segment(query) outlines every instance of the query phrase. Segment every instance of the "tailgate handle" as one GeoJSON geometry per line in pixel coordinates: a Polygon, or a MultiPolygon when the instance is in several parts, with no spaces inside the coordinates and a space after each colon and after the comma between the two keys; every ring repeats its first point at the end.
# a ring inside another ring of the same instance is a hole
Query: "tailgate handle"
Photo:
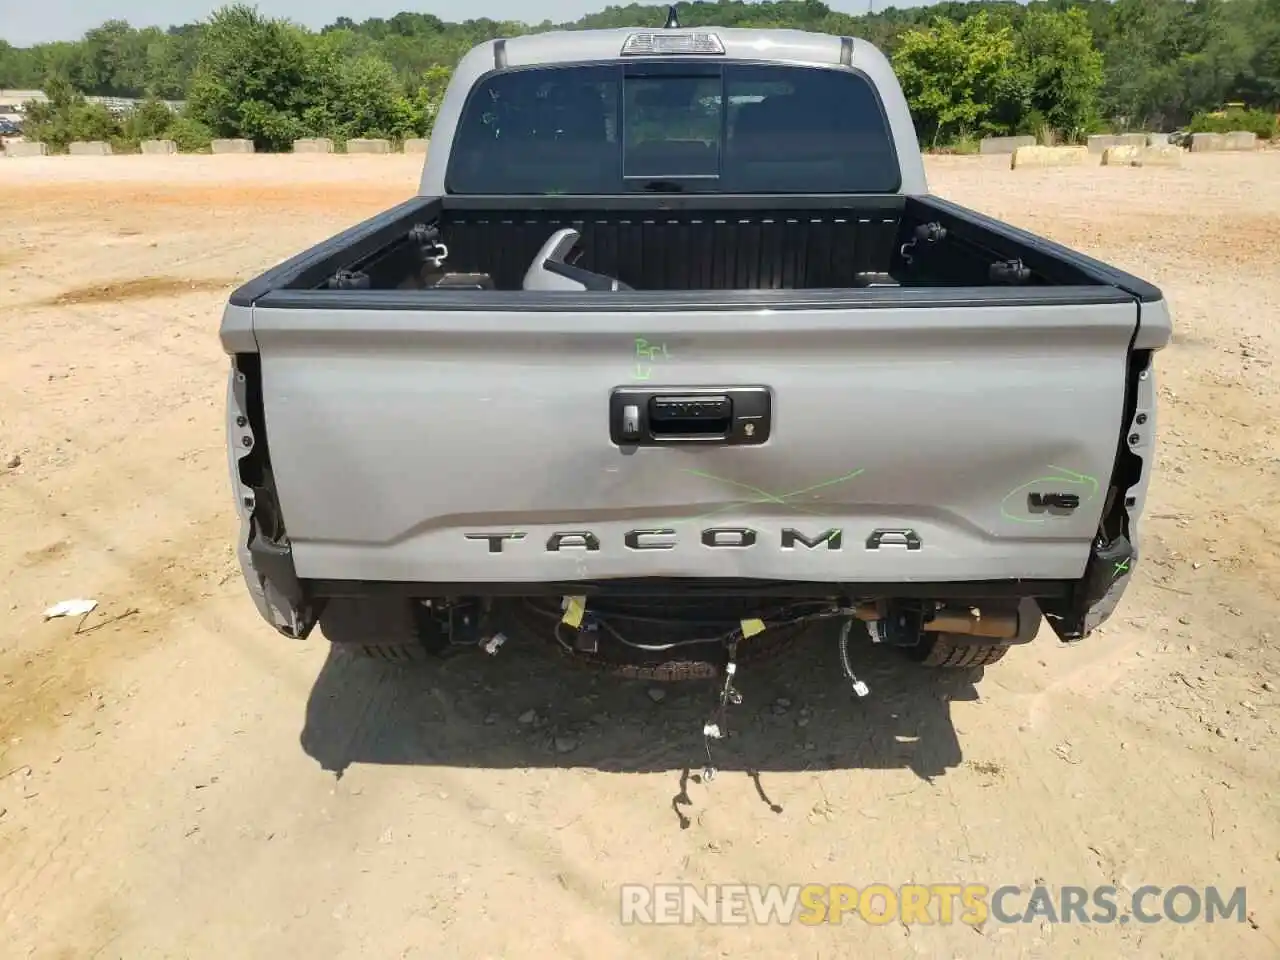
{"type": "Polygon", "coordinates": [[[739,387],[616,388],[610,396],[610,437],[618,446],[651,446],[680,444],[753,445],[765,442],[769,437],[771,418],[771,397],[767,387],[739,387]]]}
{"type": "Polygon", "coordinates": [[[725,436],[732,425],[732,399],[724,395],[693,396],[656,396],[649,399],[649,421],[651,433],[656,437],[703,436],[725,436]]]}

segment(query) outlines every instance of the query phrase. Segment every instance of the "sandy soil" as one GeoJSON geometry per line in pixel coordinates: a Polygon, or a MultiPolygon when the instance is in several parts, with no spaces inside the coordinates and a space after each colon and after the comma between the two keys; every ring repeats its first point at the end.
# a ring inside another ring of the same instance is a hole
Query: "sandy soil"
{"type": "Polygon", "coordinates": [[[700,768],[704,690],[672,689],[657,703],[644,685],[594,680],[517,649],[486,663],[452,662],[436,674],[404,674],[330,653],[321,637],[290,644],[258,620],[233,564],[234,521],[222,442],[225,363],[215,336],[222,302],[232,284],[415,191],[415,158],[64,158],[0,161],[0,838],[0,953],[17,957],[598,957],[602,956],[1273,957],[1280,955],[1277,640],[1280,605],[1280,377],[1280,153],[1193,158],[1184,170],[1074,169],[1010,172],[998,161],[964,157],[929,161],[936,191],[1114,262],[1162,285],[1175,312],[1176,344],[1160,357],[1162,437],[1139,577],[1114,620],[1086,644],[1065,649],[1046,634],[978,677],[938,677],[869,650],[870,701],[852,705],[824,646],[812,645],[774,672],[743,676],[746,698],[712,784],[682,779],[682,767],[700,768]],[[618,883],[672,881],[978,883],[1248,887],[1248,924],[973,927],[621,927],[618,883]],[[41,619],[45,605],[79,595],[101,601],[86,621],[41,619]]]}

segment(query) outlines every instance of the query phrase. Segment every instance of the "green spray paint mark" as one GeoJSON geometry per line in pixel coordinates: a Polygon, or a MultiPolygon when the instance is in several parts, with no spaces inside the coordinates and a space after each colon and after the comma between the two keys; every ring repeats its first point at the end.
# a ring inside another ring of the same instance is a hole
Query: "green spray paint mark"
{"type": "Polygon", "coordinates": [[[665,343],[651,344],[646,338],[636,337],[635,342],[636,359],[654,361],[660,356],[664,359],[669,359],[670,355],[665,343]]]}
{"type": "Polygon", "coordinates": [[[1130,570],[1130,561],[1126,559],[1114,563],[1114,567],[1113,576],[1117,578],[1130,570]]]}
{"type": "Polygon", "coordinates": [[[1033,524],[1046,523],[1048,518],[1019,516],[1009,512],[1008,506],[1011,499],[1037,485],[1047,483],[1061,483],[1085,485],[1090,486],[1090,494],[1082,501],[1088,503],[1098,494],[1099,484],[1095,477],[1050,464],[1047,468],[1057,472],[1055,475],[1040,477],[1014,488],[1001,500],[1000,512],[1005,519],[1015,522],[1033,524]]]}
{"type": "Polygon", "coordinates": [[[865,472],[865,467],[804,488],[781,494],[774,494],[755,486],[737,481],[716,476],[699,470],[687,469],[683,471],[688,474],[726,484],[755,494],[758,499],[736,501],[706,514],[691,518],[692,521],[699,521],[734,509],[769,504],[784,506],[798,512],[813,515],[821,515],[818,511],[790,502],[794,498],[850,481],[865,472]]]}
{"type": "Polygon", "coordinates": [[[636,360],[634,377],[638,380],[648,380],[651,376],[653,363],[659,359],[666,360],[671,359],[666,343],[652,343],[645,338],[635,336],[635,356],[636,360]]]}

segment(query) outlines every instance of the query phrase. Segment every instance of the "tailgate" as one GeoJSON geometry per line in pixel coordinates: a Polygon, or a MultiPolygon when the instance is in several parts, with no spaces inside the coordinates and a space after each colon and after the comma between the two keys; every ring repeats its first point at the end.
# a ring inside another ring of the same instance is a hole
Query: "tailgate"
{"type": "Polygon", "coordinates": [[[302,578],[437,582],[527,582],[628,577],[700,577],[879,583],[1081,577],[1097,527],[1122,428],[1128,351],[1137,321],[1137,305],[1112,291],[1093,291],[1094,303],[630,313],[255,309],[267,440],[297,573],[302,578]],[[717,446],[699,441],[621,448],[610,437],[610,395],[621,386],[680,396],[691,388],[764,387],[769,398],[767,441],[717,446]]]}

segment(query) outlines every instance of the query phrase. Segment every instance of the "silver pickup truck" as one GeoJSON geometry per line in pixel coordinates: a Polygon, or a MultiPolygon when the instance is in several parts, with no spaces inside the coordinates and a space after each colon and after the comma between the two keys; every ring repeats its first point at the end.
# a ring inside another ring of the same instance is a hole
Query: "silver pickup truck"
{"type": "Polygon", "coordinates": [[[439,111],[418,195],[269,270],[232,294],[219,333],[229,359],[229,471],[242,522],[239,559],[262,618],[287,637],[305,638],[317,623],[331,642],[384,659],[423,659],[463,646],[495,648],[518,631],[570,656],[642,677],[724,675],[752,656],[782,650],[808,623],[829,619],[848,675],[850,630],[936,666],[988,665],[1047,623],[1063,642],[1083,639],[1111,614],[1135,569],[1138,523],[1155,456],[1154,354],[1170,341],[1171,322],[1159,289],[1108,265],[930,194],[909,110],[886,57],[860,39],[781,30],[667,28],[546,33],[484,43],[462,58],[439,111]]]}

